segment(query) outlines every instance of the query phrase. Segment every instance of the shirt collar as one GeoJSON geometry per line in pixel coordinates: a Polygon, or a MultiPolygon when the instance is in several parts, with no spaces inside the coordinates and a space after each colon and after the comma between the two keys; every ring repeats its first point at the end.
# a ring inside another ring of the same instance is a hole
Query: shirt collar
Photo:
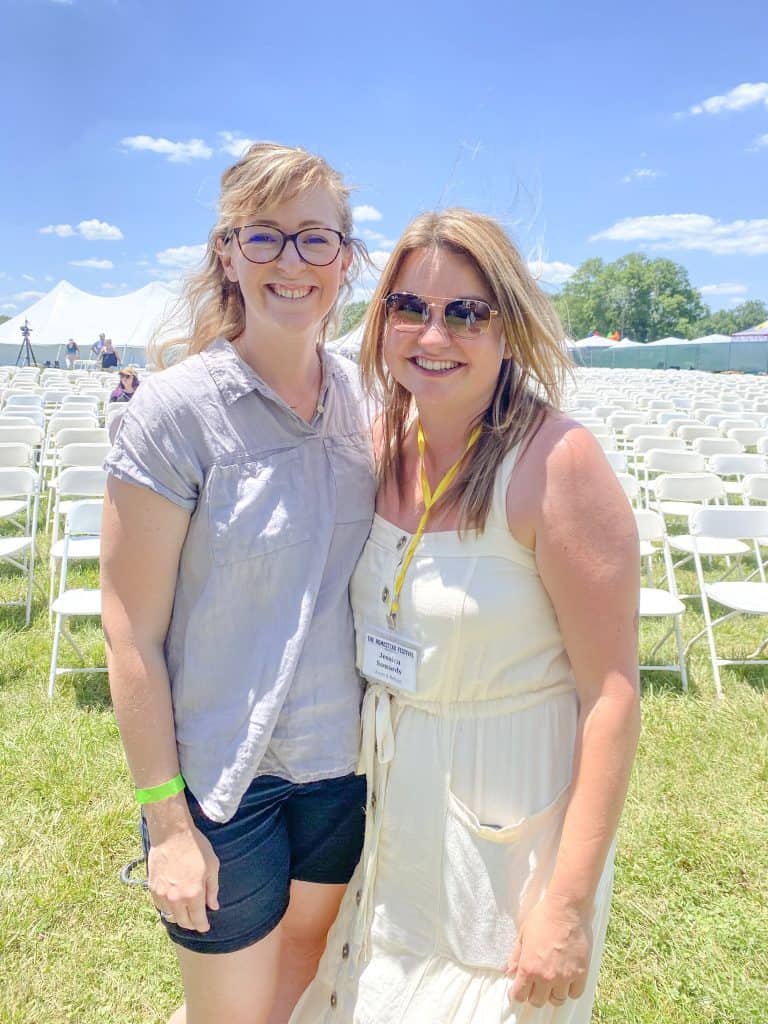
{"type": "MultiPolygon", "coordinates": [[[[226,338],[218,338],[200,353],[204,363],[227,405],[231,405],[239,399],[255,391],[287,408],[284,402],[254,370],[240,358],[231,343],[226,338]]],[[[317,405],[321,407],[326,404],[330,382],[336,375],[337,369],[328,353],[321,349],[322,381],[317,405]]]]}

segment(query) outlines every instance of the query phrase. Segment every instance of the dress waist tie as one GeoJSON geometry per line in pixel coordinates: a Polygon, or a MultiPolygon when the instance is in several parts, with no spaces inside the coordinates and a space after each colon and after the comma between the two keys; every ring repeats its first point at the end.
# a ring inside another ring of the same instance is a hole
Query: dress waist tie
{"type": "Polygon", "coordinates": [[[357,773],[367,775],[366,831],[362,857],[363,873],[361,885],[356,933],[357,963],[368,959],[370,954],[370,928],[372,921],[380,829],[390,765],[395,753],[395,728],[399,712],[398,703],[385,687],[369,683],[363,702],[361,714],[361,749],[357,773]]]}

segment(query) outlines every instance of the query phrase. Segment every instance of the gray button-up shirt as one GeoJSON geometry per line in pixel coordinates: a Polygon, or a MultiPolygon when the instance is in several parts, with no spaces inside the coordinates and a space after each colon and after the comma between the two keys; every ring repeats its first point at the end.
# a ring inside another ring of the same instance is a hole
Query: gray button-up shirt
{"type": "Polygon", "coordinates": [[[342,776],[356,767],[361,684],[356,668],[348,583],[372,522],[375,488],[370,432],[355,365],[333,354],[323,353],[323,378],[317,415],[308,425],[239,358],[227,340],[218,339],[203,352],[143,381],[126,411],[105,467],[114,477],[149,488],[190,512],[191,520],[181,554],[173,611],[165,643],[181,772],[209,818],[222,822],[231,818],[255,775],[276,774],[295,783],[342,776]]]}

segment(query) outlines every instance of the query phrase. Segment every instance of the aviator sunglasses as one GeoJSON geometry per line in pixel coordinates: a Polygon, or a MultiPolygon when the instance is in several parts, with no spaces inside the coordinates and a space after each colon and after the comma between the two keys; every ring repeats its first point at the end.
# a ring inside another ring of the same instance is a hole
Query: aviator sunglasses
{"type": "Polygon", "coordinates": [[[432,296],[421,296],[406,292],[392,292],[384,298],[385,313],[387,324],[399,331],[408,332],[422,331],[430,320],[430,307],[441,308],[443,321],[448,332],[457,337],[472,338],[480,336],[488,330],[494,317],[498,316],[498,310],[492,309],[487,301],[471,298],[442,299],[432,296]]]}

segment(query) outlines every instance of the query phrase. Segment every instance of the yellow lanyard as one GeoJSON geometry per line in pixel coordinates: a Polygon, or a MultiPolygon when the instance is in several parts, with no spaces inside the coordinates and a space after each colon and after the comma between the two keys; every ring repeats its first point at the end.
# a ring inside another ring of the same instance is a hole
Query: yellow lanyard
{"type": "Polygon", "coordinates": [[[424,465],[425,440],[422,428],[419,421],[417,435],[421,467],[421,489],[425,508],[415,532],[405,553],[401,567],[395,582],[393,598],[388,615],[388,624],[393,630],[396,626],[399,609],[399,600],[406,574],[425,529],[431,510],[446,491],[456,476],[466,455],[479,439],[483,425],[478,425],[472,433],[463,453],[438,483],[433,494],[428,481],[424,465]]]}

